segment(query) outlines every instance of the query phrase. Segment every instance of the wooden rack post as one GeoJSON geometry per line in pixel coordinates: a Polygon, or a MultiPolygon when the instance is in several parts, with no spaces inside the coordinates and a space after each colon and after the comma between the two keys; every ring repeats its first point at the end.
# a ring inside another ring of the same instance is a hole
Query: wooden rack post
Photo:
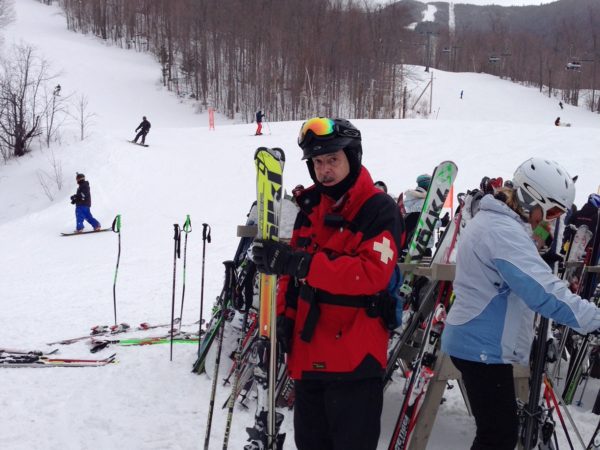
{"type": "MultiPolygon", "coordinates": [[[[434,371],[434,376],[430,381],[413,433],[408,450],[425,450],[434,425],[437,414],[448,380],[456,380],[464,393],[461,375],[452,363],[449,357],[438,350],[434,371]]],[[[418,275],[426,276],[433,281],[453,281],[455,274],[455,264],[439,264],[435,263],[427,266],[400,263],[400,268],[402,272],[411,271],[418,275]]],[[[514,370],[515,390],[517,398],[527,399],[529,392],[528,382],[529,378],[529,367],[525,366],[515,365],[514,370]]],[[[414,347],[408,347],[401,352],[401,356],[414,354],[414,347]]],[[[470,413],[470,405],[466,404],[467,409],[470,413]]],[[[410,360],[406,358],[405,363],[410,364],[410,360]]]]}

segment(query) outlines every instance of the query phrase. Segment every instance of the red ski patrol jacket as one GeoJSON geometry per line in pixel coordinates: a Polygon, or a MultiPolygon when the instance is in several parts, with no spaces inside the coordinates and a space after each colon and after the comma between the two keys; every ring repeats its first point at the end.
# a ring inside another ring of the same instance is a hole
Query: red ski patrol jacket
{"type": "Polygon", "coordinates": [[[308,275],[303,281],[286,276],[280,277],[278,293],[278,315],[284,315],[295,321],[290,353],[288,357],[288,369],[292,379],[357,379],[381,376],[386,365],[389,334],[381,318],[366,307],[367,303],[377,306],[378,293],[386,292],[396,262],[400,245],[401,221],[397,206],[391,197],[374,187],[369,173],[363,166],[357,180],[338,202],[322,194],[313,186],[299,193],[296,197],[300,210],[297,216],[291,241],[292,248],[306,251],[313,255],[308,275]]]}

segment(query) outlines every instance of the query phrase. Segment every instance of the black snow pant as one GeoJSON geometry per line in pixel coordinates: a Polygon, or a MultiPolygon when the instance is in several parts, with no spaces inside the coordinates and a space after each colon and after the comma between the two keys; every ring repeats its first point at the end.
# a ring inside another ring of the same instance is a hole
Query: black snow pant
{"type": "Polygon", "coordinates": [[[295,385],[296,394],[294,410],[294,431],[296,447],[300,450],[376,450],[380,432],[380,420],[383,404],[383,381],[377,378],[359,380],[337,381],[311,380],[296,380],[295,385]]]}
{"type": "Polygon", "coordinates": [[[471,450],[514,450],[517,444],[518,436],[518,418],[512,364],[487,364],[469,361],[451,357],[452,362],[461,373],[475,420],[477,429],[471,450]]]}
{"type": "Polygon", "coordinates": [[[145,138],[148,132],[143,130],[141,130],[136,136],[134,139],[134,141],[136,144],[138,140],[141,136],[141,144],[145,144],[145,138]]]}

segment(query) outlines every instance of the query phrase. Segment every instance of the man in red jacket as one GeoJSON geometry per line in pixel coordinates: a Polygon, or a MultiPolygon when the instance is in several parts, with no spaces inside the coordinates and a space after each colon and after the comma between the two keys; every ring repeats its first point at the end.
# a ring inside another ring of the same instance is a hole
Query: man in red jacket
{"type": "Polygon", "coordinates": [[[301,450],[313,449],[375,450],[378,442],[383,398],[382,374],[386,365],[386,355],[389,334],[386,319],[395,305],[386,289],[396,264],[402,231],[402,219],[392,198],[375,187],[368,171],[361,164],[362,151],[360,131],[347,120],[320,118],[309,119],[303,124],[298,141],[314,185],[295,193],[299,211],[290,245],[268,240],[256,240],[252,251],[259,271],[279,275],[277,332],[279,341],[288,355],[288,370],[296,385],[294,421],[296,446],[301,450]]]}

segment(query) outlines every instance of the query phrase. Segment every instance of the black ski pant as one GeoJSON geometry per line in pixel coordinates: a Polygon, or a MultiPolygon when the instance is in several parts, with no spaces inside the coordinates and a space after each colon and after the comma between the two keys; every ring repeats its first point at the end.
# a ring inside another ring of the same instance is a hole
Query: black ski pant
{"type": "Polygon", "coordinates": [[[295,380],[296,395],[294,410],[294,429],[296,446],[300,450],[376,450],[380,432],[380,420],[383,404],[383,381],[377,378],[359,380],[337,381],[311,380],[295,380]]]}
{"type": "Polygon", "coordinates": [[[144,144],[145,144],[145,138],[148,132],[143,130],[142,130],[135,136],[134,141],[136,144],[138,140],[141,136],[141,143],[144,144]]]}
{"type": "Polygon", "coordinates": [[[487,364],[469,361],[451,357],[452,362],[461,373],[475,420],[477,429],[471,450],[514,450],[517,444],[518,436],[518,418],[512,364],[487,364]]]}

